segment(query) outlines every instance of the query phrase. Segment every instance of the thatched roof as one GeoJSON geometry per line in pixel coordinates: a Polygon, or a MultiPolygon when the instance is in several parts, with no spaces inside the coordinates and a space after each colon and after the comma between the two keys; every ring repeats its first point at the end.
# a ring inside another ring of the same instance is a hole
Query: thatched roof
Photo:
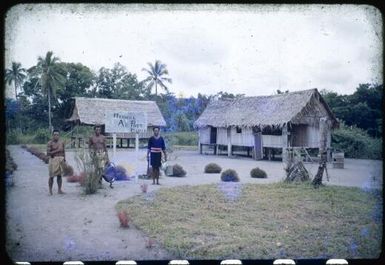
{"type": "Polygon", "coordinates": [[[261,128],[271,126],[281,127],[287,123],[296,124],[301,123],[303,117],[308,116],[305,114],[313,112],[317,102],[324,106],[328,115],[332,122],[333,127],[338,126],[338,122],[322,97],[316,89],[307,90],[269,96],[246,97],[230,100],[217,100],[210,103],[201,115],[194,123],[194,127],[199,128],[208,126],[219,127],[239,126],[242,127],[252,127],[256,126],[261,128]]]}
{"type": "Polygon", "coordinates": [[[80,121],[80,123],[90,125],[100,125],[104,124],[104,114],[110,111],[129,112],[143,112],[147,113],[147,120],[148,126],[158,126],[165,127],[166,123],[155,101],[147,101],[125,100],[114,99],[94,98],[75,97],[75,103],[71,117],[66,121],[80,121]]]}

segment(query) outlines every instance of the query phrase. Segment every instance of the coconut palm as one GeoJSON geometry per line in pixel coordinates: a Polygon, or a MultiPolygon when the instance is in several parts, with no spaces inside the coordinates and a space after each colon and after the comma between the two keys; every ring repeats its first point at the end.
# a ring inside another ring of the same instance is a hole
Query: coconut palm
{"type": "Polygon", "coordinates": [[[20,63],[14,62],[12,62],[12,65],[10,69],[6,69],[5,74],[5,80],[10,86],[12,82],[14,83],[15,93],[15,97],[17,100],[17,91],[18,89],[21,85],[23,81],[26,77],[26,69],[22,68],[20,63]]]}
{"type": "Polygon", "coordinates": [[[164,83],[165,81],[171,83],[173,83],[172,82],[171,78],[164,77],[164,75],[168,75],[168,71],[166,67],[166,64],[161,63],[161,61],[157,60],[156,60],[154,66],[150,63],[148,63],[149,67],[149,69],[143,68],[142,71],[146,71],[149,75],[143,82],[148,83],[147,88],[151,88],[150,89],[154,86],[155,86],[155,95],[157,95],[157,85],[159,85],[167,92],[168,92],[168,88],[167,87],[164,83]]]}
{"type": "Polygon", "coordinates": [[[48,99],[49,127],[50,132],[52,132],[52,124],[51,120],[52,118],[51,109],[51,96],[56,97],[56,90],[64,87],[65,82],[66,78],[58,63],[60,59],[57,57],[53,56],[53,52],[49,51],[44,58],[40,56],[38,57],[37,72],[40,74],[39,83],[41,87],[44,94],[46,94],[48,99]]]}

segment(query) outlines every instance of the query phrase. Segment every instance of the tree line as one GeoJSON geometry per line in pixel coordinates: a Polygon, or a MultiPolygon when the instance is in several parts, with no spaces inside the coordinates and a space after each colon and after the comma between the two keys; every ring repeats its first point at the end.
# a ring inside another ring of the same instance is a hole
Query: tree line
{"type": "MultiPolygon", "coordinates": [[[[220,92],[214,95],[199,94],[195,97],[179,98],[169,91],[167,84],[173,82],[168,75],[167,66],[158,60],[153,64],[148,62],[148,68],[142,68],[148,75],[144,80],[139,80],[136,74],[129,72],[123,64],[117,63],[111,68],[102,67],[97,72],[93,72],[89,67],[80,63],[72,63],[62,62],[49,51],[44,57],[39,57],[35,66],[28,69],[23,68],[20,63],[13,62],[10,68],[5,70],[5,81],[14,87],[16,98],[6,98],[5,103],[7,132],[14,130],[18,130],[23,133],[32,133],[38,129],[55,127],[64,130],[68,129],[65,120],[70,117],[73,106],[73,97],[89,97],[134,100],[151,100],[156,101],[167,123],[166,131],[194,131],[193,124],[212,99],[218,99],[244,97],[244,94],[235,94],[224,92],[220,92]]],[[[372,137],[378,138],[382,137],[382,105],[383,85],[373,84],[360,84],[352,95],[341,95],[328,90],[320,90],[321,94],[337,118],[346,126],[353,126],[361,129],[372,137]]],[[[286,93],[290,91],[281,92],[277,90],[277,93],[286,93]]]]}

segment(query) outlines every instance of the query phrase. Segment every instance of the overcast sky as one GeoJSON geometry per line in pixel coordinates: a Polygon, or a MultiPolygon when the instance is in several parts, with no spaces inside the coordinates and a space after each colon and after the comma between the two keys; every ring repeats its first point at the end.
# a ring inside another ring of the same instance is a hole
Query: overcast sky
{"type": "MultiPolygon", "coordinates": [[[[139,80],[145,79],[145,73],[141,69],[157,59],[166,64],[173,82],[168,87],[178,96],[195,96],[199,93],[208,95],[223,91],[251,96],[276,94],[276,89],[293,91],[313,88],[326,89],[342,94],[352,94],[360,83],[382,83],[382,18],[380,12],[372,6],[344,5],[325,6],[319,5],[156,5],[106,5],[62,4],[55,5],[41,4],[16,5],[6,13],[5,36],[5,67],[9,68],[12,61],[20,62],[26,69],[36,64],[38,56],[44,56],[50,50],[64,62],[80,62],[96,72],[102,67],[112,68],[117,61],[125,66],[129,72],[137,74],[139,80]]],[[[11,88],[7,94],[13,93],[11,88]]]]}

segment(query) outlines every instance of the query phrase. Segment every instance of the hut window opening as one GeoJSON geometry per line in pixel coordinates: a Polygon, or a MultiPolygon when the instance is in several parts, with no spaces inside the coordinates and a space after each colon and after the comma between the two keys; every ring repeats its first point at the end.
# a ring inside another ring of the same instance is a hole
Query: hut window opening
{"type": "Polygon", "coordinates": [[[238,133],[242,133],[242,128],[237,126],[236,129],[237,134],[238,133]]]}

